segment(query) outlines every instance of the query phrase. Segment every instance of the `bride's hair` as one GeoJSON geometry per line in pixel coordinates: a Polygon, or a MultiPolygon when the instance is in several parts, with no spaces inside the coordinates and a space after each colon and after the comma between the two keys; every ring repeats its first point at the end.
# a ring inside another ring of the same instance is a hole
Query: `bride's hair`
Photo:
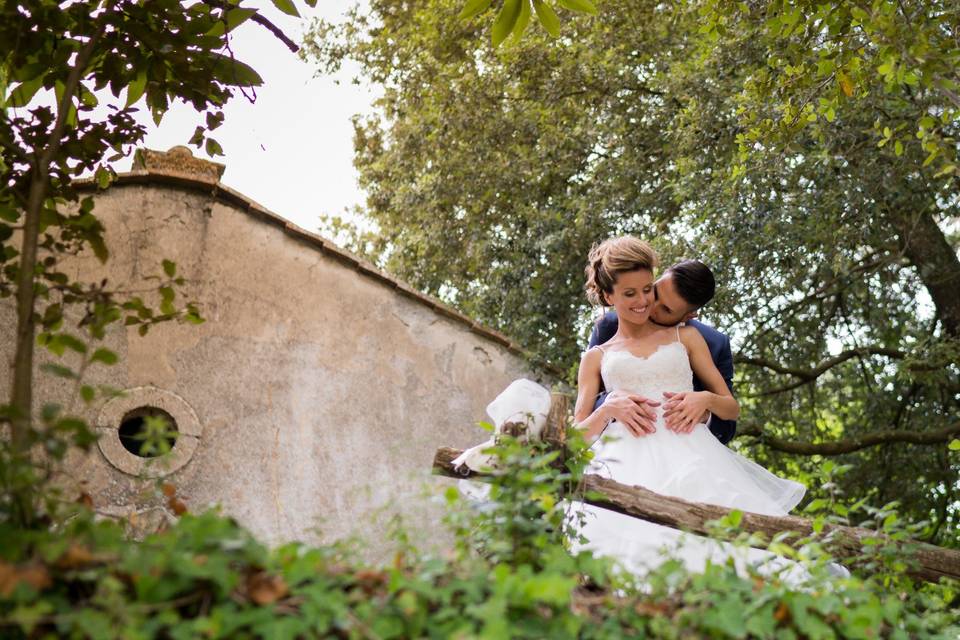
{"type": "Polygon", "coordinates": [[[611,294],[615,283],[619,274],[643,269],[653,271],[657,264],[657,254],[649,244],[633,236],[627,235],[608,239],[592,247],[587,261],[585,290],[590,304],[608,306],[605,294],[611,294]]]}

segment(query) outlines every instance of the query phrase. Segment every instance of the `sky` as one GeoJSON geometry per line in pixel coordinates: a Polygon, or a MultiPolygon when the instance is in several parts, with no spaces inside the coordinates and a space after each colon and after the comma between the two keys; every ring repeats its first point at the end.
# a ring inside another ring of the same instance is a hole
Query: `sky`
{"type": "MultiPolygon", "coordinates": [[[[236,29],[231,47],[237,57],[257,70],[265,82],[252,105],[238,93],[224,108],[225,122],[212,136],[222,145],[225,156],[211,158],[227,166],[221,182],[307,230],[316,231],[321,214],[339,214],[364,201],[352,162],[353,155],[351,115],[369,112],[379,89],[350,83],[358,68],[347,64],[336,76],[315,77],[314,65],[302,61],[264,28],[249,21],[236,29]]],[[[145,113],[141,121],[149,128],[143,146],[160,151],[186,144],[201,119],[192,108],[177,103],[167,112],[158,128],[145,113]]],[[[309,25],[309,18],[318,17],[341,22],[345,13],[357,0],[320,0],[314,10],[297,3],[306,20],[285,16],[265,1],[263,13],[298,44],[309,25]]],[[[129,171],[132,158],[115,164],[117,171],[129,171]]],[[[208,158],[203,151],[190,146],[194,156],[208,158]]]]}

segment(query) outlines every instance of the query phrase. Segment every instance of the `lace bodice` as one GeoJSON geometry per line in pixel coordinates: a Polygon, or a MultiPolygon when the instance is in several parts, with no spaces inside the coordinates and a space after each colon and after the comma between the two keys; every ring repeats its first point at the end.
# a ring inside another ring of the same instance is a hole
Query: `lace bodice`
{"type": "Polygon", "coordinates": [[[605,350],[601,362],[601,374],[606,391],[624,390],[653,399],[660,399],[664,391],[680,392],[693,390],[693,375],[686,349],[681,342],[675,341],[661,346],[649,356],[641,357],[624,350],[605,350]]]}

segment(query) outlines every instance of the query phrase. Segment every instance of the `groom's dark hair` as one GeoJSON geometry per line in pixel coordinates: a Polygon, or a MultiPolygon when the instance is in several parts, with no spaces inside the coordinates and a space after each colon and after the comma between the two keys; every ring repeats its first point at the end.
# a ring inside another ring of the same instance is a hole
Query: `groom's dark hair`
{"type": "Polygon", "coordinates": [[[684,260],[673,265],[666,270],[671,276],[678,294],[695,309],[699,309],[710,301],[714,296],[716,287],[714,275],[710,269],[703,263],[697,260],[684,260]]]}

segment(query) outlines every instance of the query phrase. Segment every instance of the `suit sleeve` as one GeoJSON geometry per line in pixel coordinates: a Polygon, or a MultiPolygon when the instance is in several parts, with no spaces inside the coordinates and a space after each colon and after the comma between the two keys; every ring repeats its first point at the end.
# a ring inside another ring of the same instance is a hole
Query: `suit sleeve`
{"type": "MultiPolygon", "coordinates": [[[[718,369],[731,392],[735,394],[733,387],[733,376],[734,372],[733,363],[732,352],[729,338],[725,338],[724,342],[717,354],[717,359],[715,363],[718,369]]],[[[725,444],[729,442],[734,436],[736,432],[736,421],[730,420],[723,420],[713,416],[709,428],[720,441],[725,444]]]]}

